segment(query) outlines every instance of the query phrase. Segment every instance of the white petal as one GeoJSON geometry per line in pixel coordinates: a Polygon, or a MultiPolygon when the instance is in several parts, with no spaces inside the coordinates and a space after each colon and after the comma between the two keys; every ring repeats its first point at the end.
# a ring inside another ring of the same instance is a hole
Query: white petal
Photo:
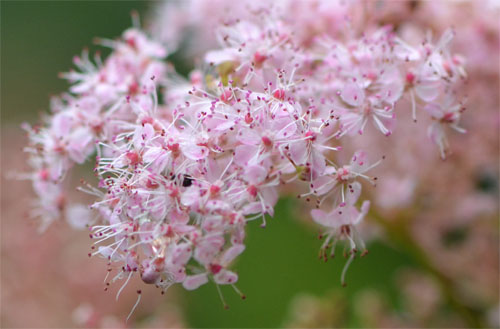
{"type": "Polygon", "coordinates": [[[201,286],[202,285],[208,282],[208,277],[206,273],[202,273],[202,274],[195,275],[191,275],[187,276],[185,280],[183,282],[183,287],[187,290],[194,290],[201,286]]]}
{"type": "Polygon", "coordinates": [[[218,284],[224,285],[225,284],[234,284],[238,279],[238,275],[235,273],[231,271],[225,270],[224,269],[217,273],[214,277],[214,281],[218,284]]]}

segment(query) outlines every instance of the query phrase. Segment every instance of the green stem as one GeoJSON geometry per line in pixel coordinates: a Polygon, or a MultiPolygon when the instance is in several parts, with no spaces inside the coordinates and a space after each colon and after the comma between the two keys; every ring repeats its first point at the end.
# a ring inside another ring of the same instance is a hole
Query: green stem
{"type": "Polygon", "coordinates": [[[442,293],[448,303],[462,318],[471,328],[480,328],[484,327],[477,311],[462,302],[456,291],[455,284],[451,278],[435,267],[427,256],[425,252],[418,244],[413,237],[408,227],[409,220],[409,216],[403,216],[394,221],[387,221],[381,216],[375,212],[371,212],[369,217],[374,219],[379,225],[383,227],[390,241],[401,247],[426,271],[435,278],[439,285],[442,293]]]}

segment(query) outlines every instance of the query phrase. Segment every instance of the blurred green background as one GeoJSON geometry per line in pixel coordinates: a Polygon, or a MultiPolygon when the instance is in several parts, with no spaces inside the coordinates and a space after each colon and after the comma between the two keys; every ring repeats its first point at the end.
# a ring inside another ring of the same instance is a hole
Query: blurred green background
{"type": "MultiPolygon", "coordinates": [[[[370,255],[361,259],[357,258],[349,269],[347,277],[348,287],[342,288],[340,284],[340,276],[345,260],[340,256],[325,263],[317,258],[320,245],[315,228],[297,219],[299,206],[293,199],[283,199],[278,205],[275,218],[270,219],[266,229],[261,229],[258,222],[248,224],[247,249],[234,266],[240,275],[238,286],[247,296],[247,300],[241,300],[231,287],[221,287],[230,309],[223,308],[214,285],[208,284],[193,292],[183,292],[180,302],[188,325],[194,327],[280,327],[285,323],[292,299],[298,294],[305,293],[319,296],[336,295],[334,307],[343,312],[335,322],[340,326],[357,327],[367,325],[355,306],[358,295],[367,288],[378,291],[392,310],[397,310],[401,303],[395,276],[401,268],[414,266],[413,258],[396,248],[379,242],[369,244],[370,255]]],[[[132,9],[138,10],[143,20],[152,3],[143,1],[1,1],[1,112],[2,126],[17,126],[24,120],[35,122],[39,112],[48,110],[50,95],[67,90],[67,83],[57,77],[57,73],[66,71],[72,67],[72,57],[87,46],[92,50],[98,49],[91,43],[94,37],[114,38],[131,25],[130,13],[132,9]]],[[[115,302],[112,294],[102,294],[111,303],[115,302]]],[[[74,257],[84,257],[80,253],[74,257]]]]}
{"type": "Polygon", "coordinates": [[[48,110],[49,96],[66,90],[68,85],[65,81],[58,78],[58,73],[68,71],[72,66],[72,57],[81,53],[84,46],[92,50],[97,49],[91,41],[96,37],[115,38],[131,25],[130,13],[133,8],[143,13],[149,5],[144,1],[1,1],[1,91],[2,124],[18,123],[24,120],[32,121],[37,118],[37,112],[48,110]]]}

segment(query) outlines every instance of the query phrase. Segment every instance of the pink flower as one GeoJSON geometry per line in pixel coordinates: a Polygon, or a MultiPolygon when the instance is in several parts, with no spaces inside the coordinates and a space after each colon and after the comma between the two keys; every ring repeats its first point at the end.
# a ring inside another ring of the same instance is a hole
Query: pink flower
{"type": "MultiPolygon", "coordinates": [[[[243,18],[225,17],[217,33],[220,45],[201,56],[208,65],[195,69],[188,80],[177,75],[173,67],[163,60],[169,54],[161,44],[137,28],[129,29],[117,40],[98,40],[99,44],[111,48],[111,53],[104,62],[98,55],[92,62],[86,50],[73,60],[78,70],[62,75],[72,83],[69,93],[52,102],[53,113],[40,128],[30,128],[29,154],[33,172],[28,175],[38,196],[37,212],[47,224],[64,213],[78,229],[90,224],[94,250],[90,255],[105,257],[116,270],[111,282],[125,279],[118,296],[134,275],[139,275],[145,283],[155,285],[164,291],[173,284],[181,283],[189,291],[210,281],[234,286],[239,276],[229,268],[234,259],[244,251],[245,226],[247,222],[272,216],[279,197],[278,186],[306,185],[307,192],[299,196],[317,197],[316,209],[311,212],[314,221],[327,228],[327,238],[322,248],[323,254],[330,241],[347,240],[351,251],[350,263],[358,246],[364,248],[355,228],[367,214],[370,202],[366,200],[356,207],[361,191],[360,178],[374,185],[375,179],[366,174],[381,162],[369,163],[367,152],[357,151],[348,164],[342,164],[340,151],[344,145],[352,147],[367,137],[362,136],[369,121],[386,137],[396,129],[396,105],[408,94],[414,111],[421,104],[434,120],[428,133],[444,155],[447,144],[442,126],[448,125],[461,132],[457,124],[462,107],[446,99],[463,73],[463,59],[448,50],[454,33],[447,31],[434,46],[429,38],[419,47],[413,47],[398,37],[390,26],[370,27],[359,38],[345,18],[352,7],[322,4],[310,8],[291,0],[289,7],[255,5],[259,10],[240,9],[243,18]],[[62,182],[74,165],[86,162],[94,153],[97,188],[85,183],[81,189],[97,198],[91,206],[101,217],[94,218],[91,211],[66,201],[62,182]],[[327,212],[321,208],[327,198],[333,210],[327,212]],[[288,16],[281,13],[295,13],[306,7],[306,14],[288,16]],[[336,11],[326,13],[321,8],[336,11]]],[[[200,5],[196,13],[184,17],[192,21],[206,6],[200,5]]],[[[168,34],[166,41],[175,48],[175,36],[168,34]]],[[[187,4],[179,10],[189,13],[192,5],[187,4]]],[[[180,29],[194,22],[178,22],[180,29]]]]}
{"type": "Polygon", "coordinates": [[[370,206],[370,201],[364,200],[359,211],[355,206],[355,204],[359,198],[361,191],[361,186],[359,182],[353,182],[348,188],[345,199],[345,203],[341,204],[328,213],[318,209],[311,210],[312,219],[319,224],[326,227],[326,238],[321,248],[321,252],[320,257],[327,259],[326,251],[331,241],[331,257],[334,257],[336,244],[340,240],[347,240],[349,251],[351,255],[343,271],[341,280],[343,285],[346,271],[348,267],[359,247],[365,249],[364,244],[355,228],[367,214],[370,206]]]}
{"type": "Polygon", "coordinates": [[[197,258],[200,262],[206,266],[207,272],[188,276],[183,283],[183,285],[186,289],[191,290],[195,289],[208,282],[208,277],[211,276],[216,284],[222,285],[227,284],[234,284],[238,279],[237,274],[226,269],[226,268],[238,255],[242,253],[245,248],[245,245],[233,245],[222,254],[217,253],[220,246],[209,242],[205,242],[196,248],[201,258],[197,258]]]}
{"type": "Polygon", "coordinates": [[[431,103],[425,106],[424,109],[435,121],[428,127],[428,136],[439,148],[442,158],[445,159],[449,147],[445,132],[444,127],[448,126],[460,133],[466,133],[465,129],[458,126],[458,122],[461,114],[466,108],[460,103],[456,104],[453,96],[449,94],[443,98],[443,100],[439,103],[431,103]]]}

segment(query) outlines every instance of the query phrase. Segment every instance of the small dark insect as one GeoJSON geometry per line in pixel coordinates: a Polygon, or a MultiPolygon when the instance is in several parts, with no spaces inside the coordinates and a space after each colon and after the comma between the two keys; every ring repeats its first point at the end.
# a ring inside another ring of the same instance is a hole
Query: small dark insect
{"type": "Polygon", "coordinates": [[[192,183],[193,179],[188,175],[184,175],[184,178],[182,184],[183,187],[188,187],[192,185],[192,183]]]}

